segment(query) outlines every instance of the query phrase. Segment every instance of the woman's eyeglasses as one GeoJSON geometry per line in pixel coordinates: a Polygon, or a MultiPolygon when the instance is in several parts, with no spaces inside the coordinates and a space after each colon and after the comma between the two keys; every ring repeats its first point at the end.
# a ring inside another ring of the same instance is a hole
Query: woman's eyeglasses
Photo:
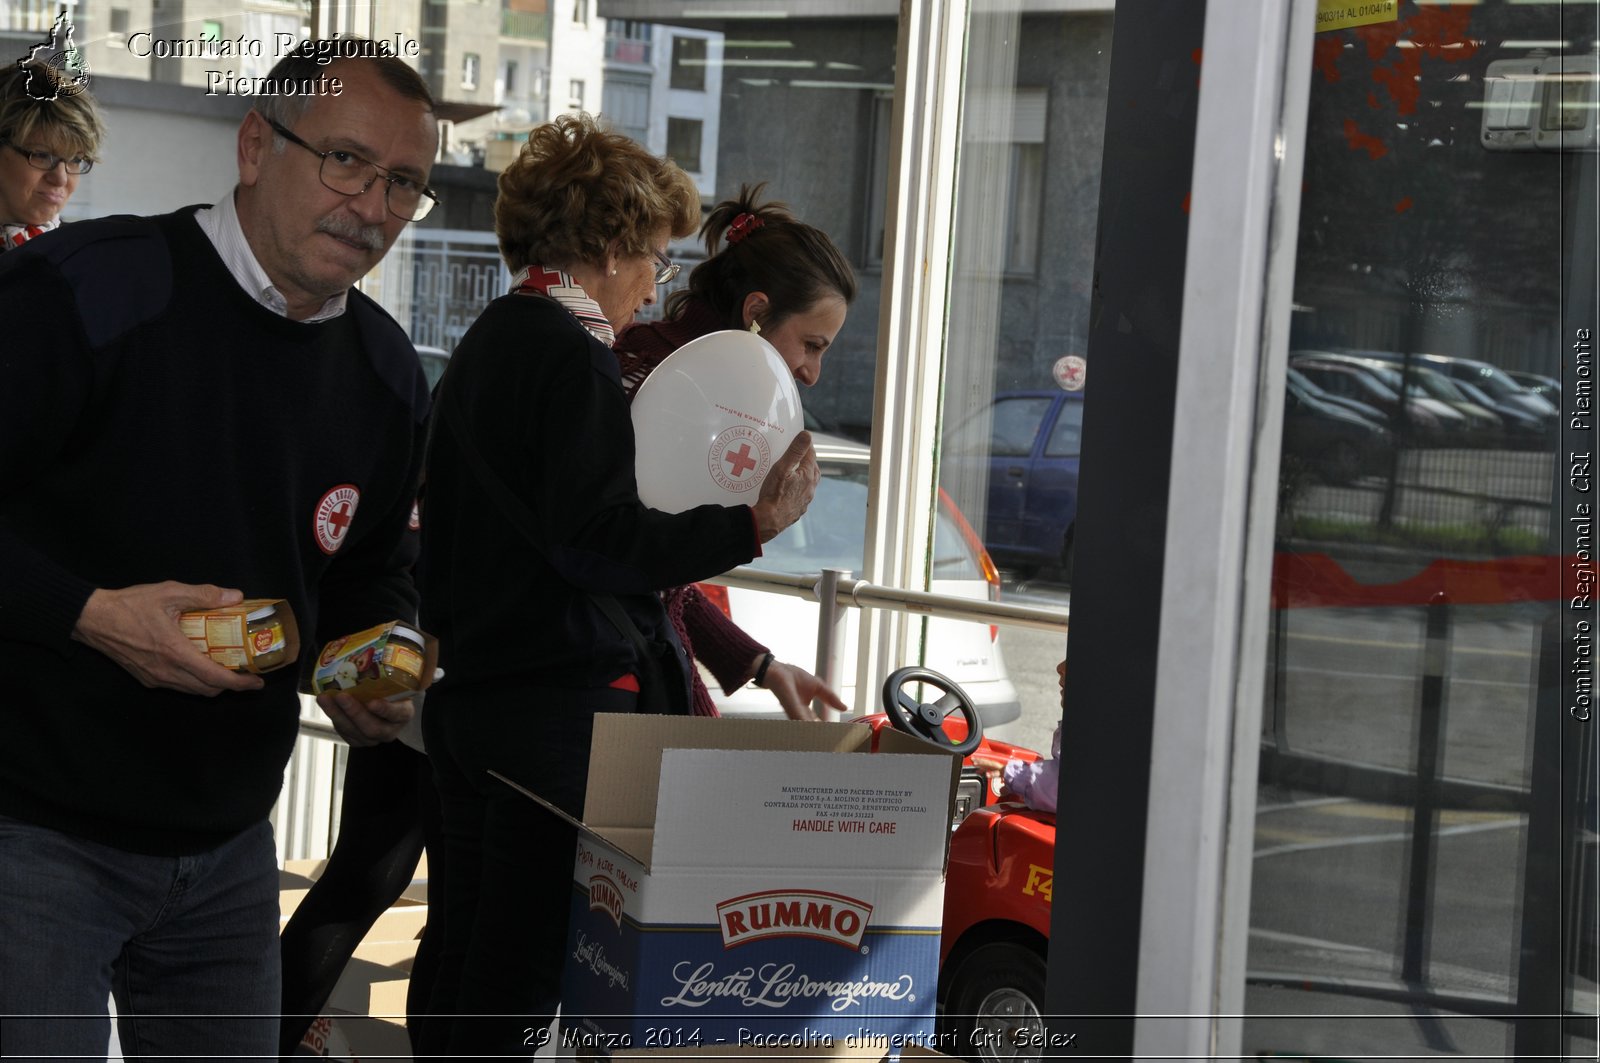
{"type": "Polygon", "coordinates": [[[665,284],[673,280],[680,273],[681,265],[672,262],[660,251],[656,249],[651,250],[658,264],[655,274],[655,284],[660,285],[665,284]]]}
{"type": "Polygon", "coordinates": [[[95,161],[85,156],[63,157],[47,151],[38,150],[31,151],[6,141],[5,145],[25,158],[31,167],[46,172],[53,170],[58,164],[64,166],[67,173],[73,175],[80,175],[90,172],[95,161]]]}

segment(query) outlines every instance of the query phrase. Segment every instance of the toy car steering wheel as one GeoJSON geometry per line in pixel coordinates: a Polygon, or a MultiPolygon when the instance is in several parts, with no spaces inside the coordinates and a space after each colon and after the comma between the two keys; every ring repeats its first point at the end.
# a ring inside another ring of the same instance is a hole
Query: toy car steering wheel
{"type": "Polygon", "coordinates": [[[976,749],[982,738],[983,723],[971,698],[952,680],[932,670],[919,667],[907,667],[895,671],[885,681],[882,700],[886,714],[897,730],[922,739],[948,752],[964,757],[976,749]],[[946,717],[959,710],[967,723],[967,736],[964,741],[957,743],[946,734],[942,726],[946,717]],[[929,684],[945,692],[944,696],[931,703],[918,702],[906,689],[917,682],[929,684]]]}

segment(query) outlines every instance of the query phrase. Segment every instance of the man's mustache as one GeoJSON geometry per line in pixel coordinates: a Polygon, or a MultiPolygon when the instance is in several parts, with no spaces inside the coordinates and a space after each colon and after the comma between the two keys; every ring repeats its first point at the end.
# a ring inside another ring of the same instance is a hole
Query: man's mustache
{"type": "Polygon", "coordinates": [[[382,225],[362,225],[336,215],[322,219],[317,225],[317,231],[332,235],[340,239],[360,245],[371,251],[382,251],[384,244],[384,235],[382,225]]]}

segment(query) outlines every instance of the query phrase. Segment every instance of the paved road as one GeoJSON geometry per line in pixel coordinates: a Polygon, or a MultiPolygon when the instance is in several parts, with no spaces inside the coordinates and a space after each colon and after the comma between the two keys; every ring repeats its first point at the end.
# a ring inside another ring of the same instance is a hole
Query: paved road
{"type": "MultiPolygon", "coordinates": [[[[1002,626],[998,640],[1010,678],[1017,689],[1023,712],[1020,721],[995,729],[992,736],[1047,753],[1055,726],[1060,721],[1060,703],[1056,665],[1065,656],[1065,638],[1057,633],[1019,627],[1002,626]]],[[[1024,583],[1008,582],[1002,588],[1001,601],[1057,608],[1070,606],[1070,592],[1064,584],[1030,581],[1024,583]]]]}
{"type": "MultiPolygon", "coordinates": [[[[1413,809],[1366,800],[1344,793],[1286,789],[1268,782],[1258,788],[1248,970],[1255,976],[1296,980],[1302,989],[1251,986],[1245,1010],[1256,1016],[1336,1013],[1366,1020],[1255,1019],[1247,1023],[1247,1050],[1350,1057],[1351,1052],[1382,1050],[1414,1057],[1502,1051],[1508,1027],[1492,1020],[1450,1018],[1448,1010],[1387,1004],[1360,995],[1307,993],[1311,980],[1400,988],[1413,809]]],[[[1263,736],[1284,752],[1403,770],[1416,764],[1425,618],[1421,609],[1300,609],[1283,612],[1268,651],[1263,736]]],[[[1446,808],[1439,816],[1429,883],[1427,991],[1461,998],[1506,999],[1514,993],[1522,905],[1556,900],[1526,897],[1522,878],[1528,819],[1491,795],[1471,807],[1446,808]]],[[[1457,610],[1446,671],[1442,765],[1446,777],[1519,789],[1529,786],[1530,740],[1541,623],[1550,606],[1525,604],[1457,610]]],[[[1002,627],[1000,644],[1024,707],[1023,721],[1000,729],[999,737],[1044,750],[1059,714],[1054,667],[1063,652],[1057,635],[1002,627]]],[[[1002,600],[1065,605],[1070,592],[1056,583],[1007,584],[1002,600]]]]}

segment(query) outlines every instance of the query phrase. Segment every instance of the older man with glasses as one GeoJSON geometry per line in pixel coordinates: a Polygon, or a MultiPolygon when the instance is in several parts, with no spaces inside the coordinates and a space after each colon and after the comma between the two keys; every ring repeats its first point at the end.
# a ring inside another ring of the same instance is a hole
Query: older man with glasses
{"type": "MultiPolygon", "coordinates": [[[[269,814],[298,731],[297,667],[256,675],[228,669],[201,654],[178,627],[178,614],[257,598],[288,599],[308,653],[328,640],[389,620],[414,618],[414,506],[428,396],[417,356],[397,324],[352,285],[377,264],[403,228],[437,201],[427,182],[438,138],[427,86],[397,58],[342,58],[324,67],[312,41],[272,71],[283,83],[337,74],[339,95],[262,97],[237,132],[238,187],[210,208],[80,223],[0,257],[0,314],[31,327],[29,338],[0,352],[0,653],[8,688],[0,703],[0,1011],[7,1057],[104,1057],[109,1035],[106,996],[115,994],[122,1047],[129,1056],[276,1056],[279,998],[277,871],[269,814]]],[[[391,740],[411,716],[410,704],[360,703],[343,694],[320,699],[336,728],[355,747],[391,740]]],[[[22,143],[28,157],[66,149],[22,143]]]]}

